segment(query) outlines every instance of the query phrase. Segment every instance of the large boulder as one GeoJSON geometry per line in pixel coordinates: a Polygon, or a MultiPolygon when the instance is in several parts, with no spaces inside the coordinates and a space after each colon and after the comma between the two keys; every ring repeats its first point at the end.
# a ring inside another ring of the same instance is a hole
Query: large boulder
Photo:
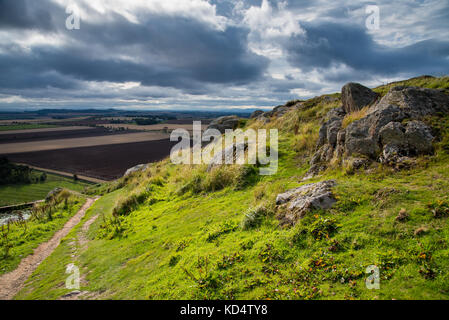
{"type": "Polygon", "coordinates": [[[239,117],[235,116],[236,115],[233,115],[229,116],[225,116],[218,118],[210,123],[210,124],[207,129],[216,129],[222,133],[222,134],[225,133],[225,130],[229,129],[233,130],[237,128],[240,120],[239,117]]]}
{"type": "Polygon", "coordinates": [[[356,83],[347,83],[342,89],[342,98],[343,108],[347,114],[356,111],[361,110],[363,107],[368,106],[375,102],[378,97],[378,94],[366,87],[360,84],[356,83]]]}
{"type": "Polygon", "coordinates": [[[278,210],[277,218],[279,219],[281,225],[294,225],[308,213],[313,210],[326,209],[330,209],[337,201],[332,192],[332,188],[337,184],[334,180],[330,180],[317,183],[303,185],[301,187],[289,190],[277,196],[276,203],[278,210]]]}

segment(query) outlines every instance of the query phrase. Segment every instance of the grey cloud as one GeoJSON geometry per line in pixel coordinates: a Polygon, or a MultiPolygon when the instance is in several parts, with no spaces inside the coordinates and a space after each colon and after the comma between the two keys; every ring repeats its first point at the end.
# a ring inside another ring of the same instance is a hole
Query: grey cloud
{"type": "Polygon", "coordinates": [[[0,29],[33,29],[50,30],[55,28],[53,18],[50,12],[58,7],[52,3],[45,0],[0,0],[0,29]]]}
{"type": "Polygon", "coordinates": [[[401,48],[390,48],[376,43],[364,29],[357,25],[331,23],[327,22],[302,24],[307,36],[299,36],[291,39],[286,45],[289,62],[293,65],[307,71],[315,69],[326,70],[341,63],[352,68],[358,72],[368,72],[374,75],[382,75],[387,76],[399,73],[408,73],[412,74],[449,72],[449,42],[433,39],[423,41],[401,48]]]}

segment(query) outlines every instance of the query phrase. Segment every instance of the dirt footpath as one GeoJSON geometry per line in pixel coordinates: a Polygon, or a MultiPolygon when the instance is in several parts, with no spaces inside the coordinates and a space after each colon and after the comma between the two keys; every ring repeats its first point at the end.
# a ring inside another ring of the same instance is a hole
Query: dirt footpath
{"type": "Polygon", "coordinates": [[[0,276],[0,300],[11,300],[23,287],[25,282],[42,262],[58,247],[61,241],[81,220],[84,216],[87,210],[92,206],[96,199],[89,198],[83,206],[64,226],[61,230],[57,231],[51,240],[42,244],[30,255],[23,259],[17,268],[11,272],[0,276]]]}

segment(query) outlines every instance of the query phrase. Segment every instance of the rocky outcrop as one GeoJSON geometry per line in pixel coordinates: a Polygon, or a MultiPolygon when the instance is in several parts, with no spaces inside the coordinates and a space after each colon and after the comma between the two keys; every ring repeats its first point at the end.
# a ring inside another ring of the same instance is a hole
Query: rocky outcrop
{"type": "Polygon", "coordinates": [[[236,115],[233,115],[229,116],[225,116],[218,118],[210,123],[210,124],[207,129],[216,129],[222,133],[222,134],[226,132],[224,131],[227,129],[233,130],[237,128],[240,120],[239,117],[235,116],[236,115]]]}
{"type": "Polygon", "coordinates": [[[404,161],[421,154],[430,154],[433,150],[432,143],[434,139],[431,128],[422,121],[425,116],[434,116],[449,112],[449,96],[439,90],[410,87],[394,87],[381,99],[370,107],[364,117],[349,124],[346,128],[341,127],[348,110],[357,110],[369,100],[373,100],[375,95],[360,87],[353,84],[348,84],[343,88],[343,92],[353,91],[350,96],[346,95],[343,107],[331,110],[321,128],[317,145],[318,149],[311,161],[311,169],[308,176],[312,176],[324,168],[327,163],[336,157],[341,158],[359,158],[391,164],[400,161],[404,161]],[[355,98],[354,92],[358,93],[365,92],[367,99],[355,98]],[[360,88],[355,92],[352,88],[360,88]]]}
{"type": "Polygon", "coordinates": [[[58,194],[60,194],[63,190],[63,188],[58,187],[50,191],[47,195],[45,199],[45,201],[49,201],[54,198],[58,196],[58,194]]]}
{"type": "Polygon", "coordinates": [[[125,172],[124,177],[126,177],[134,173],[139,171],[143,171],[148,168],[149,165],[147,164],[140,164],[135,166],[131,168],[130,168],[125,172]]]}
{"type": "Polygon", "coordinates": [[[368,106],[375,102],[378,97],[378,94],[374,92],[370,89],[360,84],[356,83],[347,83],[342,89],[342,98],[343,108],[346,113],[350,113],[356,111],[361,110],[363,107],[368,106]]]}
{"type": "Polygon", "coordinates": [[[269,123],[271,118],[277,118],[281,117],[294,108],[300,108],[302,105],[302,101],[293,101],[293,103],[289,103],[275,107],[273,110],[266,112],[260,111],[262,110],[257,110],[253,112],[250,118],[252,119],[256,119],[264,123],[269,123]]]}
{"type": "Polygon", "coordinates": [[[277,217],[279,220],[281,225],[294,225],[308,213],[313,210],[326,209],[330,209],[335,204],[336,200],[332,192],[332,188],[337,184],[334,180],[328,180],[317,183],[307,184],[295,189],[289,190],[277,196],[276,203],[278,211],[277,217]]]}
{"type": "Polygon", "coordinates": [[[257,110],[255,111],[251,114],[250,119],[258,118],[260,116],[264,114],[264,111],[260,110],[257,110]]]}

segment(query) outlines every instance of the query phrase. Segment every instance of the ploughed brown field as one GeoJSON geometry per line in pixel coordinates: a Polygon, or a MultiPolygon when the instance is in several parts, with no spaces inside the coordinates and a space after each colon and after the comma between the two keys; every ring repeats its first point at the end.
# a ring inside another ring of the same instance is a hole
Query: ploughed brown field
{"type": "Polygon", "coordinates": [[[120,177],[130,168],[138,164],[154,162],[161,160],[168,156],[172,147],[177,142],[171,142],[168,138],[163,140],[157,140],[140,142],[83,147],[31,152],[10,154],[5,155],[13,162],[27,164],[38,167],[76,174],[106,180],[113,180],[120,177]]]}
{"type": "MultiPolygon", "coordinates": [[[[68,127],[9,131],[0,133],[0,156],[5,156],[12,162],[53,170],[69,174],[94,178],[102,180],[113,180],[120,177],[130,168],[139,164],[155,162],[163,159],[169,156],[171,148],[177,143],[169,141],[169,134],[157,130],[143,131],[126,130],[122,131],[111,131],[101,126],[92,128],[86,127],[68,127]]],[[[176,126],[188,129],[188,124],[179,124],[176,126]]],[[[171,124],[173,130],[175,125],[171,124]]]]}
{"type": "MultiPolygon", "coordinates": [[[[101,127],[92,128],[88,127],[62,127],[58,128],[36,129],[7,131],[0,132],[0,144],[30,142],[52,140],[75,138],[82,138],[96,136],[105,136],[119,134],[123,132],[111,131],[101,127]]],[[[126,133],[130,133],[134,131],[129,131],[126,133]]]]}

